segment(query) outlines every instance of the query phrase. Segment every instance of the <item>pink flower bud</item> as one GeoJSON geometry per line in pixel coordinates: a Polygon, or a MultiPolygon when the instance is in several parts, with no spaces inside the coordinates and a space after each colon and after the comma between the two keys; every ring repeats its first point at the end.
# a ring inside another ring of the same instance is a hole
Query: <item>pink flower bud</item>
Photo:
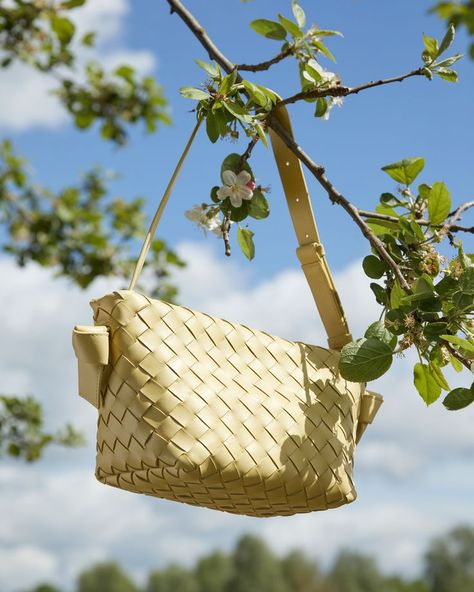
{"type": "Polygon", "coordinates": [[[255,190],[256,186],[255,182],[252,180],[250,180],[247,184],[246,182],[246,187],[253,191],[255,190]]]}

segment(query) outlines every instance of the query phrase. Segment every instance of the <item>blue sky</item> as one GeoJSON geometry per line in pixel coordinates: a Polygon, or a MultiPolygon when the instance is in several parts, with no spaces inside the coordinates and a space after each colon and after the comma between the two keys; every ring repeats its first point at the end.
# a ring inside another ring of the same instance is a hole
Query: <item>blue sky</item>
{"type": "MultiPolygon", "coordinates": [[[[427,410],[411,386],[410,359],[397,361],[391,374],[375,386],[387,398],[382,411],[357,452],[356,476],[360,498],[349,508],[287,519],[259,520],[235,517],[137,496],[100,485],[93,480],[95,412],[75,395],[75,364],[70,347],[71,325],[90,323],[88,300],[118,287],[114,280],[98,281],[85,293],[33,265],[19,271],[7,258],[0,258],[0,299],[11,304],[3,319],[4,337],[0,362],[1,390],[14,393],[35,393],[43,401],[51,427],[71,420],[88,434],[88,446],[78,451],[51,450],[34,468],[4,462],[0,467],[0,501],[4,509],[0,535],[0,589],[11,592],[45,579],[70,585],[76,572],[93,561],[117,558],[139,579],[151,568],[186,555],[188,562],[214,547],[230,548],[241,532],[261,533],[279,553],[298,545],[327,564],[340,547],[348,546],[377,555],[383,569],[416,573],[428,538],[459,522],[473,522],[473,410],[452,414],[439,405],[427,410]]],[[[121,150],[100,141],[94,131],[76,132],[47,93],[48,85],[21,69],[0,73],[0,135],[12,137],[18,150],[29,158],[36,180],[55,189],[76,180],[81,173],[98,164],[121,173],[112,190],[126,197],[145,196],[150,216],[192,126],[191,103],[178,95],[179,86],[202,83],[201,71],[192,60],[207,56],[176,15],[170,17],[166,2],[132,4],[129,0],[89,0],[89,8],[77,16],[82,25],[97,26],[104,39],[97,52],[103,62],[129,61],[144,71],[154,70],[169,98],[174,124],[152,137],[136,129],[127,148],[121,150]]],[[[472,113],[474,62],[461,61],[459,85],[417,79],[365,92],[347,99],[343,107],[334,109],[328,122],[313,119],[311,106],[300,104],[291,108],[297,140],[323,166],[334,184],[361,208],[373,208],[381,192],[396,188],[379,167],[403,157],[422,155],[427,160],[423,181],[445,180],[456,204],[472,198],[472,113]]],[[[183,211],[207,198],[209,188],[217,182],[222,157],[245,146],[224,142],[211,147],[203,135],[196,143],[159,230],[190,264],[175,277],[186,305],[316,344],[325,340],[294,255],[295,240],[271,153],[260,146],[254,153],[253,167],[260,183],[272,185],[270,219],[252,223],[257,243],[257,258],[250,264],[234,248],[234,258],[226,261],[221,243],[213,237],[206,238],[184,218],[183,211]]],[[[365,1],[311,2],[303,2],[310,22],[343,31],[344,38],[329,41],[338,64],[324,63],[350,85],[403,73],[419,66],[423,32],[441,37],[444,25],[426,13],[430,3],[365,1]]],[[[379,315],[359,266],[368,247],[344,212],[329,203],[319,186],[308,178],[320,230],[355,335],[379,315]]],[[[246,25],[251,19],[290,12],[290,0],[257,0],[244,4],[236,0],[188,0],[188,5],[230,59],[241,62],[261,61],[278,52],[278,44],[259,37],[246,25]]],[[[298,90],[295,64],[290,61],[268,74],[251,77],[287,96],[298,90]]],[[[460,33],[452,51],[465,51],[467,41],[460,33]]]]}

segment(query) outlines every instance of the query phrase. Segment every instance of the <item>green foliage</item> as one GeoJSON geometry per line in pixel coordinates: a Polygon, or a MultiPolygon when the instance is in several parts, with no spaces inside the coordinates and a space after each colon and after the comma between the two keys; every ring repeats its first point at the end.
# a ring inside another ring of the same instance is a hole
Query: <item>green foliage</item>
{"type": "Polygon", "coordinates": [[[311,561],[300,551],[294,550],[281,560],[281,565],[283,577],[288,592],[324,592],[323,583],[323,575],[320,571],[316,561],[311,561]]]}
{"type": "Polygon", "coordinates": [[[428,583],[429,592],[466,592],[474,589],[474,529],[467,527],[457,527],[446,536],[435,539],[432,543],[425,557],[425,576],[428,583]]]}
{"type": "Polygon", "coordinates": [[[127,136],[126,125],[143,121],[148,132],[154,132],[159,122],[169,124],[170,120],[165,108],[167,104],[161,87],[157,84],[154,78],[148,76],[138,80],[136,71],[132,67],[123,65],[107,75],[99,64],[90,61],[86,68],[86,80],[83,84],[70,79],[62,79],[61,86],[56,92],[62,103],[73,117],[76,127],[82,130],[87,129],[96,122],[100,122],[100,131],[103,139],[110,140],[117,144],[122,145],[126,143],[127,136]]]}
{"type": "Polygon", "coordinates": [[[434,75],[438,75],[442,79],[449,82],[457,82],[458,79],[457,72],[451,69],[451,66],[461,58],[461,54],[456,54],[448,58],[443,58],[442,60],[438,60],[444,52],[448,50],[455,38],[455,31],[454,26],[450,24],[446,33],[439,43],[437,39],[424,35],[423,37],[425,48],[422,53],[422,58],[424,63],[423,74],[431,81],[434,75]]]}
{"type": "Polygon", "coordinates": [[[233,564],[232,557],[219,552],[215,552],[202,558],[198,561],[195,569],[195,573],[199,592],[225,592],[228,583],[232,577],[234,568],[233,564]]]}
{"type": "MultiPolygon", "coordinates": [[[[455,2],[438,2],[431,10],[431,12],[435,12],[439,17],[447,22],[447,24],[452,24],[455,28],[464,27],[467,33],[471,38],[474,37],[474,0],[467,0],[462,2],[457,1],[455,2]]],[[[474,42],[471,42],[469,52],[472,59],[474,59],[474,42]]]]}
{"type": "Polygon", "coordinates": [[[341,352],[340,371],[347,380],[368,381],[383,375],[389,368],[394,354],[402,352],[412,346],[418,351],[419,361],[413,368],[414,387],[428,405],[436,401],[444,390],[449,393],[444,400],[445,407],[452,410],[463,408],[472,402],[471,389],[450,389],[442,370],[449,362],[458,370],[470,366],[474,356],[473,316],[474,308],[474,256],[464,253],[461,241],[455,241],[451,232],[451,197],[445,183],[420,184],[416,193],[411,188],[424,166],[424,160],[418,157],[403,160],[385,166],[381,169],[403,186],[399,189],[399,196],[389,193],[382,193],[376,211],[390,220],[366,217],[370,228],[382,242],[399,269],[405,283],[403,287],[391,268],[375,251],[364,259],[363,268],[368,278],[380,280],[371,284],[376,300],[383,308],[381,323],[371,325],[364,338],[346,345],[341,352]],[[438,245],[448,237],[452,252],[450,260],[438,252],[438,245]]]}
{"type": "MultiPolygon", "coordinates": [[[[77,50],[75,26],[68,13],[85,4],[87,0],[74,0],[55,2],[14,0],[8,4],[0,6],[0,52],[2,56],[1,67],[5,68],[18,61],[28,64],[44,74],[53,76],[60,83],[55,93],[72,116],[78,129],[87,129],[95,122],[100,122],[101,137],[120,145],[126,144],[128,126],[143,122],[148,132],[155,132],[158,123],[170,123],[163,91],[154,78],[149,76],[139,77],[133,68],[124,64],[107,74],[101,66],[91,61],[86,63],[83,75],[77,75],[78,67],[76,57],[77,50]]],[[[93,47],[96,33],[90,30],[79,41],[84,48],[93,47]]]]}
{"type": "MultiPolygon", "coordinates": [[[[386,575],[381,572],[374,558],[349,550],[339,552],[325,573],[321,571],[316,561],[308,558],[302,551],[295,550],[279,559],[260,538],[249,535],[242,536],[231,554],[216,552],[201,557],[193,568],[186,568],[173,564],[150,573],[146,584],[142,588],[143,592],[463,592],[472,591],[474,579],[474,529],[469,527],[459,527],[446,536],[435,539],[431,544],[425,556],[425,577],[413,580],[397,575],[386,575]]],[[[137,587],[114,562],[93,566],[79,575],[75,592],[137,592],[137,587]]],[[[41,587],[30,592],[42,592],[41,587]]],[[[50,592],[47,586],[43,592],[50,592]]],[[[53,587],[51,592],[59,592],[53,587]]]]}
{"type": "Polygon", "coordinates": [[[76,592],[138,592],[138,588],[124,571],[114,562],[107,562],[98,564],[81,573],[78,578],[76,592]]]}
{"type": "MultiPolygon", "coordinates": [[[[111,199],[108,195],[108,177],[99,169],[86,174],[79,184],[69,186],[55,193],[37,185],[27,174],[25,161],[14,153],[10,142],[4,142],[0,147],[0,222],[7,231],[1,234],[0,244],[4,251],[11,254],[21,267],[33,260],[43,266],[53,267],[58,274],[69,278],[82,288],[87,287],[96,277],[113,275],[126,278],[130,276],[134,264],[137,241],[145,235],[144,202],[140,197],[127,202],[117,197],[111,199]]],[[[173,299],[177,290],[167,282],[170,266],[182,266],[183,262],[163,241],[155,240],[152,245],[152,253],[148,265],[153,271],[158,282],[155,293],[168,300],[173,299]]]]}
{"type": "Polygon", "coordinates": [[[288,589],[284,580],[283,581],[281,564],[271,552],[263,541],[253,536],[248,535],[241,538],[237,545],[234,555],[234,574],[229,582],[225,592],[288,592],[288,589]]]}
{"type": "Polygon", "coordinates": [[[0,395],[0,456],[5,455],[23,459],[29,462],[37,460],[41,455],[45,447],[51,444],[56,444],[71,447],[82,445],[84,441],[82,435],[76,432],[69,423],[63,430],[56,433],[45,432],[43,414],[40,404],[31,397],[20,398],[11,396],[0,395]]]}
{"type": "Polygon", "coordinates": [[[145,592],[199,592],[199,588],[193,573],[186,569],[177,565],[171,565],[162,571],[152,572],[149,577],[145,592]]]}
{"type": "Polygon", "coordinates": [[[384,579],[379,571],[375,561],[370,557],[349,551],[342,551],[337,558],[328,576],[328,580],[331,586],[332,592],[381,592],[384,588],[384,579]]]}

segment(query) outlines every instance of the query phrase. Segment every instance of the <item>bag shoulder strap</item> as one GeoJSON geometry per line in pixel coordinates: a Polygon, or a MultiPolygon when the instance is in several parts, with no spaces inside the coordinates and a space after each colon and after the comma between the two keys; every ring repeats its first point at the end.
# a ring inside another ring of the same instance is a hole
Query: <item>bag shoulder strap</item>
{"type": "MultiPolygon", "coordinates": [[[[269,131],[273,150],[293,224],[299,245],[296,252],[319,312],[321,318],[328,336],[328,344],[330,348],[340,350],[344,345],[352,340],[345,314],[328,265],[324,249],[321,243],[313,211],[300,160],[296,156],[276,133],[271,129],[269,131]]],[[[285,106],[281,106],[276,110],[275,117],[292,139],[293,135],[288,112],[285,106]]]]}
{"type": "MultiPolygon", "coordinates": [[[[345,316],[320,240],[309,196],[300,161],[270,128],[271,142],[298,242],[297,255],[310,288],[328,336],[329,348],[338,350],[352,339],[345,316]]],[[[130,291],[135,288],[159,222],[170,197],[175,183],[200,125],[201,119],[196,124],[168,184],[150,225],[135,266],[129,287],[130,291]]],[[[285,130],[293,137],[289,116],[285,107],[280,107],[277,111],[276,117],[285,130]]]]}

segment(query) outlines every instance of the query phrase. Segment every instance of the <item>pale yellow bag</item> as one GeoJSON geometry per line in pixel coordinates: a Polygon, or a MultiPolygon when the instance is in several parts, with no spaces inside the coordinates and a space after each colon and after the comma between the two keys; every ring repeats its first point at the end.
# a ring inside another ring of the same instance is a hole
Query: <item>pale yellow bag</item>
{"type": "MultiPolygon", "coordinates": [[[[76,326],[72,341],[79,364],[79,394],[99,409],[96,477],[103,483],[134,492],[240,514],[256,516],[287,515],[337,507],[355,500],[356,494],[352,478],[354,449],[367,425],[371,423],[383,399],[379,395],[365,391],[365,384],[346,382],[338,373],[339,350],[351,337],[318,234],[300,162],[275,134],[271,133],[272,144],[299,244],[297,253],[329,337],[329,349],[279,338],[264,332],[186,308],[150,298],[134,290],[151,241],[172,188],[196,132],[197,126],[185,149],[150,227],[129,290],[116,291],[92,302],[95,326],[76,326]]],[[[279,120],[291,135],[291,128],[286,109],[279,109],[279,120]]]]}

